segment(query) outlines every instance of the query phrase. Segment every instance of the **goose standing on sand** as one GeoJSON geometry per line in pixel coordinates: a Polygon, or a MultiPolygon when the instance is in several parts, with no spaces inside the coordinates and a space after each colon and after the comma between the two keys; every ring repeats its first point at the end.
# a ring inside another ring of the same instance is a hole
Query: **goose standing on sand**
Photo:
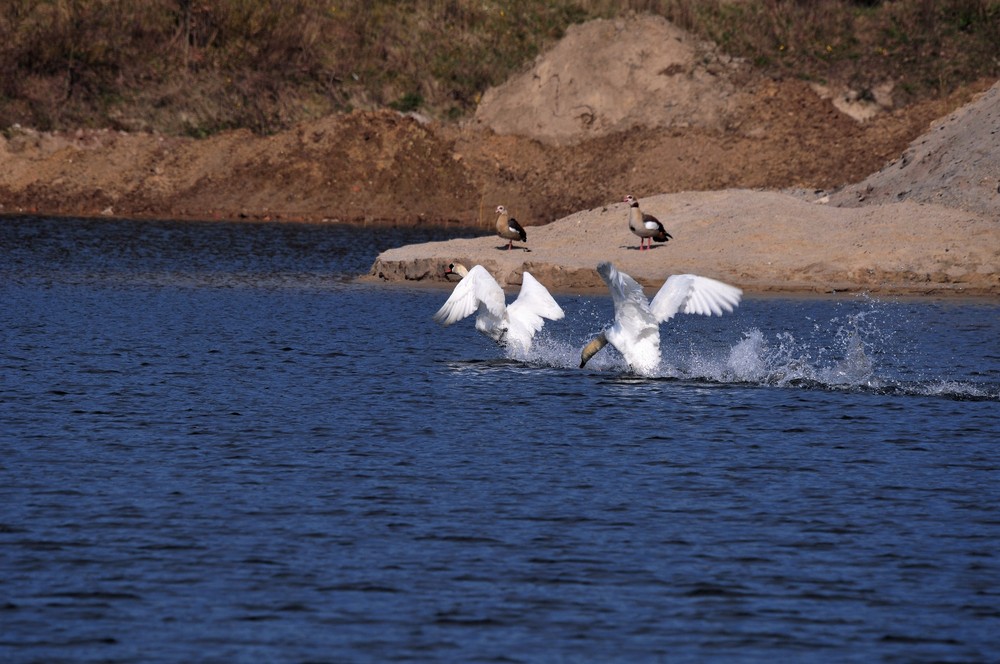
{"type": "Polygon", "coordinates": [[[623,201],[629,204],[628,222],[631,232],[640,237],[640,251],[644,249],[644,242],[649,239],[648,248],[652,248],[652,241],[665,242],[672,238],[657,218],[651,215],[643,213],[640,209],[638,200],[630,194],[624,197],[623,201]]]}
{"type": "Polygon", "coordinates": [[[651,302],[647,301],[641,286],[627,274],[619,271],[609,262],[603,262],[596,268],[609,288],[615,309],[615,320],[613,324],[585,346],[582,350],[580,368],[584,367],[591,357],[609,343],[620,352],[635,373],[646,376],[652,375],[660,362],[659,325],[679,313],[710,315],[720,315],[724,312],[731,312],[740,302],[742,290],[713,279],[690,274],[673,275],[668,278],[651,302]]]}
{"type": "Polygon", "coordinates": [[[497,233],[501,238],[509,240],[507,250],[512,249],[512,244],[514,240],[519,240],[526,243],[526,233],[522,226],[514,219],[510,216],[504,205],[499,205],[496,209],[497,216],[496,223],[496,229],[497,233]]]}
{"type": "Polygon", "coordinates": [[[446,272],[456,274],[462,277],[449,298],[434,316],[434,321],[447,326],[477,312],[476,329],[503,345],[523,353],[530,349],[533,337],[544,326],[544,319],[557,320],[564,318],[564,312],[552,297],[546,288],[527,272],[522,273],[522,284],[518,297],[509,306],[505,306],[505,296],[501,287],[483,266],[477,265],[470,270],[458,263],[451,263],[446,272]]]}

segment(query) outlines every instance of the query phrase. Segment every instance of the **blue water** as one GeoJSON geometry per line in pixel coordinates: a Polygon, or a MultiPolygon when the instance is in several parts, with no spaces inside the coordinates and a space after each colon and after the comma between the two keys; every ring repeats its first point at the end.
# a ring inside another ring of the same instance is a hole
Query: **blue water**
{"type": "Polygon", "coordinates": [[[633,378],[610,347],[579,370],[579,348],[612,317],[608,298],[556,295],[568,317],[547,325],[529,357],[509,358],[467,320],[445,329],[430,321],[449,291],[356,283],[381,249],[443,234],[302,225],[0,219],[0,660],[17,662],[450,661],[996,661],[1000,639],[1000,302],[750,297],[726,318],[678,317],[663,328],[664,361],[657,379],[633,378]]]}

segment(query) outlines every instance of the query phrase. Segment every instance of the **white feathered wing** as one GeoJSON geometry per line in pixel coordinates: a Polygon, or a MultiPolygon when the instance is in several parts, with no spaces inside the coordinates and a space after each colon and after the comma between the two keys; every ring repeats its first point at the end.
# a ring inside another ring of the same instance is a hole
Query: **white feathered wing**
{"type": "Polygon", "coordinates": [[[615,311],[615,322],[604,334],[607,339],[623,356],[634,372],[648,376],[654,372],[660,361],[659,348],[660,339],[658,322],[651,311],[641,285],[628,275],[618,271],[611,263],[605,262],[598,265],[598,272],[609,288],[615,311]]]}
{"type": "Polygon", "coordinates": [[[564,318],[564,312],[544,286],[529,273],[525,271],[522,275],[522,284],[518,297],[506,310],[508,325],[506,337],[507,342],[525,352],[530,349],[533,337],[544,326],[544,319],[557,320],[564,318]]]}
{"type": "Polygon", "coordinates": [[[721,315],[725,312],[732,312],[741,300],[743,290],[713,279],[691,274],[680,274],[669,277],[651,301],[649,308],[658,323],[665,322],[678,313],[708,315],[721,315]]]}
{"type": "Polygon", "coordinates": [[[470,269],[457,285],[448,299],[433,317],[435,321],[447,326],[477,312],[476,329],[497,341],[524,352],[530,349],[534,335],[544,326],[544,319],[558,320],[564,317],[564,312],[543,285],[527,272],[523,272],[521,289],[517,298],[509,307],[505,306],[505,297],[502,288],[483,266],[477,265],[470,269]]]}
{"type": "Polygon", "coordinates": [[[448,326],[477,312],[476,327],[479,331],[499,341],[505,327],[504,323],[505,309],[505,297],[502,289],[489,272],[480,265],[475,265],[459,282],[448,299],[434,315],[433,319],[444,326],[448,326]]]}

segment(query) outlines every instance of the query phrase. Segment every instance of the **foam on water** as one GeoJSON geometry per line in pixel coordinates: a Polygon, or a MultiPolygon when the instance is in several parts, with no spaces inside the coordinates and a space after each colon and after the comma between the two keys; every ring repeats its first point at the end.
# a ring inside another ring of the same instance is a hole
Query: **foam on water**
{"type": "MultiPolygon", "coordinates": [[[[917,395],[979,400],[1000,400],[1000,385],[932,376],[909,381],[901,377],[899,367],[907,367],[906,344],[900,344],[895,330],[885,319],[890,315],[881,309],[879,301],[864,296],[866,309],[826,321],[807,320],[809,333],[797,335],[789,330],[766,333],[757,326],[746,330],[739,341],[722,347],[702,342],[699,335],[688,334],[679,338],[666,339],[667,324],[661,328],[661,364],[651,380],[672,379],[779,387],[870,391],[877,393],[917,395]]],[[[570,342],[546,330],[541,331],[529,352],[507,351],[507,359],[537,365],[569,369],[578,369],[583,342],[570,342]]],[[[610,344],[587,364],[587,371],[631,375],[631,371],[621,355],[610,344]]]]}

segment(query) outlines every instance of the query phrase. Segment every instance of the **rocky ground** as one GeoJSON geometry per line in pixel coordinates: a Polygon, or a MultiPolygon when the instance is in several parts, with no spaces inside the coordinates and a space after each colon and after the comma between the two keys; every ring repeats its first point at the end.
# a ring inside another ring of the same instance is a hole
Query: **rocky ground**
{"type": "MultiPolygon", "coordinates": [[[[642,16],[579,25],[528,70],[485,95],[475,119],[460,124],[434,122],[388,110],[327,117],[266,138],[240,130],[204,139],[82,130],[55,134],[12,126],[0,140],[0,213],[138,217],[447,224],[492,228],[492,209],[504,203],[528,229],[531,251],[498,254],[496,238],[483,238],[478,252],[466,252],[466,260],[542,262],[544,237],[560,238],[561,253],[544,258],[554,275],[583,253],[582,264],[614,258],[633,240],[621,231],[623,217],[606,231],[588,233],[593,247],[568,245],[570,223],[593,229],[621,212],[615,205],[626,192],[642,198],[649,211],[659,212],[676,240],[641,256],[646,263],[663,263],[640,279],[682,269],[714,273],[749,287],[794,289],[884,288],[897,290],[998,293],[997,187],[1000,186],[997,93],[993,80],[903,108],[893,108],[891,81],[872,91],[842,90],[794,80],[773,80],[757,75],[749,65],[721,56],[710,44],[698,43],[660,18],[642,16]],[[790,239],[803,232],[829,254],[814,256],[790,239]],[[787,275],[764,269],[810,254],[787,275]],[[922,251],[921,262],[892,252],[922,251]],[[821,231],[837,226],[838,233],[820,242],[821,231]],[[726,264],[709,262],[711,255],[731,256],[726,264]],[[750,191],[751,189],[797,191],[797,195],[750,191]],[[726,229],[718,236],[706,235],[706,228],[726,229]],[[899,226],[883,233],[876,229],[892,223],[899,226]]],[[[422,270],[381,257],[372,272],[388,279],[414,278],[422,270]]],[[[583,273],[559,281],[564,287],[589,284],[583,273]]],[[[638,259],[638,254],[620,253],[621,261],[638,259]]],[[[405,259],[425,263],[430,253],[405,259]]],[[[509,268],[516,282],[519,264],[509,268]]]]}

